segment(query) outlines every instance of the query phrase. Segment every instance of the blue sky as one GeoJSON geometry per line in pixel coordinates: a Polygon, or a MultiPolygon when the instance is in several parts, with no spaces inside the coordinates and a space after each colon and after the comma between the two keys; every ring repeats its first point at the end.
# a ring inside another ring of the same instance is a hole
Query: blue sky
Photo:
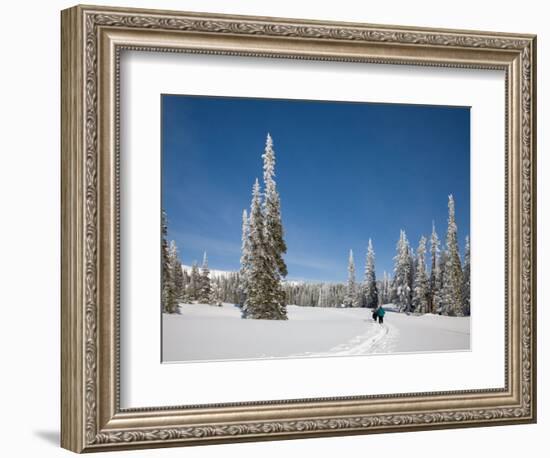
{"type": "Polygon", "coordinates": [[[441,240],[445,238],[447,215],[447,195],[454,194],[461,250],[470,225],[470,112],[468,107],[453,107],[213,97],[170,95],[162,95],[162,204],[168,215],[168,237],[176,241],[184,264],[200,261],[206,249],[211,269],[237,270],[239,266],[242,209],[249,209],[252,185],[256,177],[262,178],[262,155],[267,133],[272,134],[276,156],[276,181],[281,198],[283,222],[288,250],[286,257],[290,279],[317,281],[345,281],[349,248],[353,249],[358,280],[363,277],[367,242],[372,238],[375,251],[377,276],[381,276],[384,270],[392,273],[396,242],[403,227],[415,249],[421,236],[430,234],[433,219],[441,240]]]}

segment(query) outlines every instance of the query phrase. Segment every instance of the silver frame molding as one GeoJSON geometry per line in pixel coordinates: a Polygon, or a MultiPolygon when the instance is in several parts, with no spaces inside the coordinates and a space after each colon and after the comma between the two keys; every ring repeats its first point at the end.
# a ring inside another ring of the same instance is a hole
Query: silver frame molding
{"type": "Polygon", "coordinates": [[[536,64],[536,37],[532,35],[326,22],[303,20],[85,6],[78,6],[62,11],[62,94],[61,105],[62,127],[62,197],[61,412],[61,446],[79,452],[357,434],[526,423],[536,422],[536,64]],[[506,285],[505,374],[506,386],[502,389],[310,399],[136,409],[120,409],[118,321],[119,307],[119,72],[120,53],[124,50],[216,54],[261,57],[504,70],[506,77],[506,119],[506,162],[505,281],[506,285]]]}

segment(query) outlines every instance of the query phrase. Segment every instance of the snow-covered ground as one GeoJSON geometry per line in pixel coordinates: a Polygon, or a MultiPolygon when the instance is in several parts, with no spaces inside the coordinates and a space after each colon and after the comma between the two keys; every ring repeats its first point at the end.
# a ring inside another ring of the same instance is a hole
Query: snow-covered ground
{"type": "Polygon", "coordinates": [[[240,309],[230,304],[225,304],[221,307],[202,304],[181,304],[181,315],[163,314],[162,357],[164,362],[210,360],[363,355],[382,353],[425,352],[470,350],[470,317],[461,318],[430,315],[417,316],[386,312],[383,325],[373,322],[371,310],[362,308],[331,308],[288,306],[288,321],[240,319],[240,309]]]}

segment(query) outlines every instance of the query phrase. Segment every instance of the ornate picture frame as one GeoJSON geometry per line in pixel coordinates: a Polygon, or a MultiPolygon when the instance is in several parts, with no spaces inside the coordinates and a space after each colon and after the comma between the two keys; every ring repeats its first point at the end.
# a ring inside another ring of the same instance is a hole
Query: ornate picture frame
{"type": "Polygon", "coordinates": [[[86,6],[78,6],[62,11],[62,98],[61,102],[62,128],[62,248],[61,359],[62,363],[61,446],[76,452],[84,452],[260,440],[267,440],[526,423],[536,422],[536,36],[528,35],[405,27],[86,6]],[[274,401],[126,409],[120,407],[119,296],[120,264],[119,239],[120,55],[124,50],[203,54],[495,70],[505,71],[505,243],[505,388],[475,390],[394,394],[375,396],[350,396],[274,401]]]}

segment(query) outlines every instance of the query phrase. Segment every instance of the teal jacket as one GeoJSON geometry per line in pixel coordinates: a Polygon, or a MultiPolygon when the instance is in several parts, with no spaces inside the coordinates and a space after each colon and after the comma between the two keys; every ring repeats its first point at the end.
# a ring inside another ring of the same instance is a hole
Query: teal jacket
{"type": "Polygon", "coordinates": [[[377,315],[381,317],[384,317],[385,313],[386,313],[383,307],[380,307],[377,311],[377,315]]]}

